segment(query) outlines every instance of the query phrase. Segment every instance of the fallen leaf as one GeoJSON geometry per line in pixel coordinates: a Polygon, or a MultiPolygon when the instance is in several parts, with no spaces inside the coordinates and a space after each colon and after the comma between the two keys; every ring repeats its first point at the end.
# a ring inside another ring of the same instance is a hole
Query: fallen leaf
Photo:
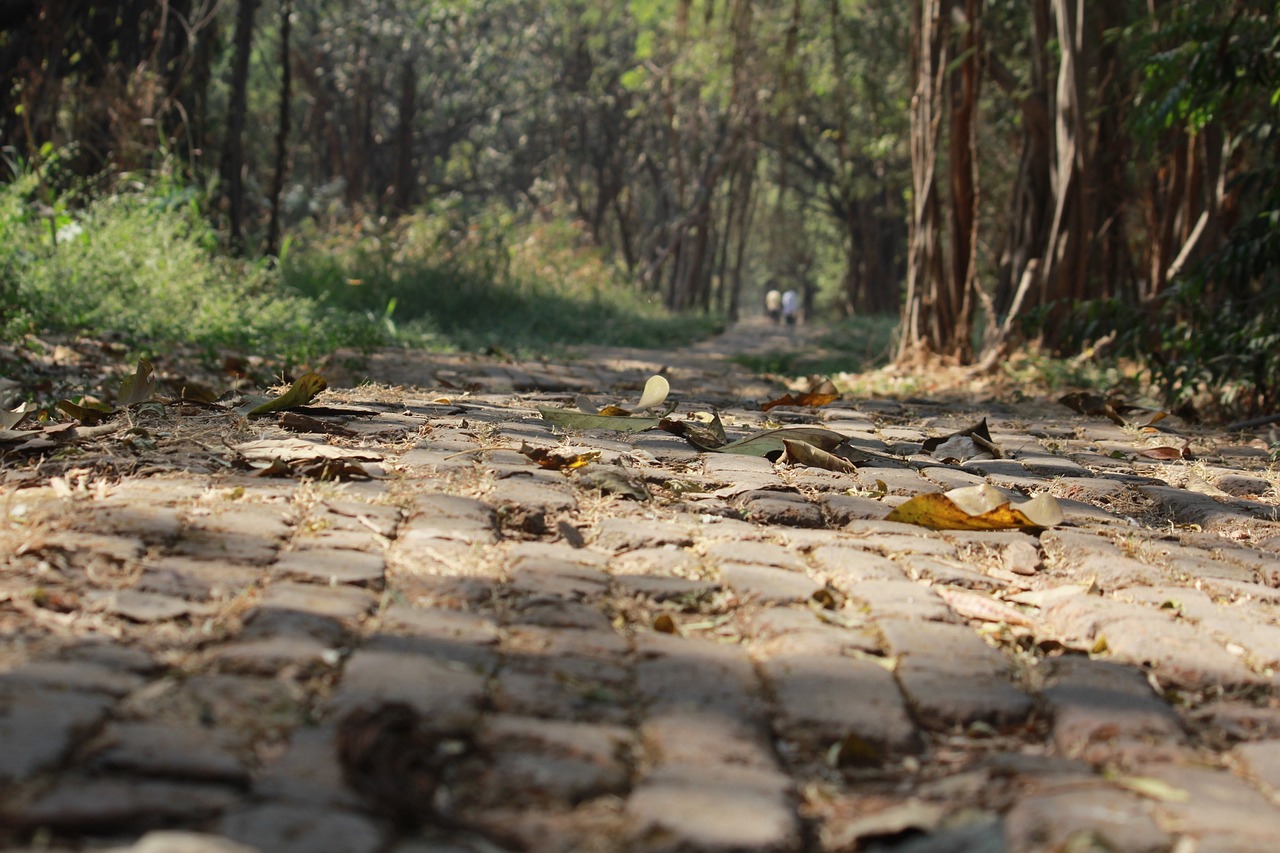
{"type": "Polygon", "coordinates": [[[600,457],[600,451],[596,450],[553,449],[531,446],[527,442],[523,442],[518,452],[530,459],[543,468],[564,471],[577,469],[586,465],[600,457]]]}
{"type": "Polygon", "coordinates": [[[1121,775],[1116,773],[1104,773],[1104,777],[1113,784],[1153,799],[1168,802],[1187,802],[1190,798],[1190,792],[1154,777],[1121,775]]]}
{"type": "Polygon", "coordinates": [[[647,381],[636,409],[642,411],[659,407],[665,402],[670,390],[669,381],[664,377],[655,373],[647,381]]]}
{"type": "Polygon", "coordinates": [[[660,613],[654,617],[652,624],[653,630],[660,633],[671,634],[675,635],[680,633],[678,626],[673,617],[667,613],[660,613]]]}
{"type": "Polygon", "coordinates": [[[967,428],[944,436],[927,439],[922,444],[922,450],[938,459],[955,459],[963,461],[986,454],[995,459],[1003,458],[1003,454],[992,440],[986,420],[984,417],[981,421],[967,428]]]}
{"type": "Polygon", "coordinates": [[[844,441],[844,436],[831,430],[816,427],[800,426],[792,426],[758,432],[714,448],[707,447],[699,448],[716,452],[741,454],[768,458],[772,461],[777,461],[786,450],[785,441],[802,442],[828,452],[832,451],[844,441]]]}
{"type": "Polygon", "coordinates": [[[1036,622],[1016,608],[989,596],[938,585],[932,588],[956,613],[967,618],[996,623],[1003,623],[1033,628],[1038,626],[1036,622]]]}
{"type": "Polygon", "coordinates": [[[788,393],[780,397],[762,404],[761,410],[766,412],[773,408],[780,406],[789,406],[817,408],[828,404],[840,398],[839,393],[803,393],[798,396],[788,393]]]}
{"type": "Polygon", "coordinates": [[[1193,457],[1189,450],[1190,441],[1188,439],[1181,448],[1166,446],[1148,448],[1138,451],[1138,455],[1143,457],[1158,460],[1169,460],[1192,459],[1193,457]]]}
{"type": "Polygon", "coordinates": [[[785,438],[783,442],[785,452],[783,458],[785,462],[833,471],[841,473],[852,473],[857,471],[857,466],[848,460],[806,442],[785,438]]]}
{"type": "Polygon", "coordinates": [[[379,453],[366,449],[348,448],[297,438],[286,438],[282,439],[264,439],[247,442],[231,446],[235,451],[245,458],[251,460],[277,460],[285,462],[344,459],[349,460],[365,460],[376,461],[382,457],[379,453]]]}
{"type": "Polygon", "coordinates": [[[626,417],[632,414],[629,410],[623,408],[615,405],[608,405],[599,410],[597,414],[609,417],[626,417]]]}
{"type": "Polygon", "coordinates": [[[989,484],[954,489],[945,493],[930,493],[918,495],[898,506],[886,516],[886,520],[908,523],[932,529],[976,530],[1037,529],[1052,527],[1062,522],[1063,513],[1056,499],[1046,493],[1015,506],[1000,492],[989,484]]]}
{"type": "Polygon", "coordinates": [[[62,411],[68,416],[87,426],[99,424],[113,417],[117,414],[116,410],[106,404],[83,401],[80,405],[67,400],[61,400],[56,404],[58,409],[62,411]]]}
{"type": "Polygon", "coordinates": [[[603,493],[631,499],[642,502],[650,499],[651,495],[643,481],[618,466],[608,465],[581,471],[575,475],[575,480],[584,487],[597,489],[603,493]]]}
{"type": "Polygon", "coordinates": [[[118,404],[122,407],[127,408],[137,404],[151,400],[155,394],[156,380],[152,375],[153,369],[152,363],[146,359],[139,359],[135,373],[123,379],[117,399],[118,404]]]}
{"type": "Polygon", "coordinates": [[[31,402],[25,402],[9,412],[0,410],[0,431],[8,431],[14,429],[30,413],[36,410],[37,407],[31,402]]]}
{"type": "Polygon", "coordinates": [[[242,414],[246,417],[253,417],[306,405],[327,388],[327,381],[317,373],[307,373],[297,379],[286,392],[279,396],[254,405],[242,414]]]}
{"type": "Polygon", "coordinates": [[[358,433],[340,424],[296,412],[282,412],[279,419],[279,425],[284,429],[292,432],[313,433],[321,433],[346,437],[355,437],[358,433]]]}
{"type": "Polygon", "coordinates": [[[657,427],[662,419],[655,417],[619,416],[596,414],[565,409],[553,409],[540,407],[539,411],[544,420],[552,424],[569,429],[581,430],[602,429],[625,432],[638,432],[657,427]]]}
{"type": "Polygon", "coordinates": [[[688,420],[680,421],[667,418],[662,419],[657,426],[664,430],[685,438],[691,444],[699,450],[712,451],[719,449],[728,443],[723,427],[718,417],[714,416],[712,422],[706,425],[688,420]]]}

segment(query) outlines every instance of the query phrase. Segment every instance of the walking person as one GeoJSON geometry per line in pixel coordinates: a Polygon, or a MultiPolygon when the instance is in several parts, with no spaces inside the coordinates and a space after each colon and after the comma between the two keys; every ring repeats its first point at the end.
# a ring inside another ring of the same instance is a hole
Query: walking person
{"type": "Polygon", "coordinates": [[[765,307],[767,315],[774,324],[779,323],[782,311],[782,295],[776,287],[773,287],[771,281],[771,285],[765,296],[765,307]]]}
{"type": "Polygon", "coordinates": [[[788,326],[794,326],[797,321],[799,302],[798,295],[794,289],[788,289],[781,297],[781,309],[783,319],[788,326]]]}

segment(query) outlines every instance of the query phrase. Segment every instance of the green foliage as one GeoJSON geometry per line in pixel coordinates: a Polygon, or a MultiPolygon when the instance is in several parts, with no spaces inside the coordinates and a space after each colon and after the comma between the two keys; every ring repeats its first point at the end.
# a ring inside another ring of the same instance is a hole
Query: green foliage
{"type": "Polygon", "coordinates": [[[1146,42],[1153,48],[1143,65],[1144,85],[1135,122],[1152,146],[1158,145],[1158,135],[1167,128],[1181,128],[1190,133],[1206,132],[1212,125],[1227,136],[1233,168],[1226,198],[1235,221],[1215,249],[1178,276],[1149,315],[1148,333],[1136,342],[1169,403],[1208,417],[1234,417],[1272,411],[1280,404],[1280,164],[1280,3],[1223,4],[1205,1],[1174,5],[1169,22],[1146,42]]]}
{"type": "Polygon", "coordinates": [[[309,233],[291,248],[282,265],[286,285],[322,304],[352,312],[382,325],[399,344],[439,349],[486,350],[528,354],[545,353],[561,345],[596,344],[657,347],[687,343],[717,331],[720,321],[710,316],[676,316],[628,288],[600,249],[590,246],[578,229],[561,219],[522,219],[497,205],[469,216],[459,207],[407,217],[381,228],[368,223],[356,230],[344,229],[309,233]]]}
{"type": "Polygon", "coordinates": [[[60,201],[52,218],[38,215],[28,200],[35,181],[30,174],[0,188],[0,266],[6,311],[2,333],[9,340],[25,332],[51,331],[120,338],[141,353],[154,354],[181,343],[209,350],[233,349],[291,361],[311,359],[340,345],[375,344],[383,339],[370,324],[324,311],[315,302],[282,288],[277,274],[264,263],[236,262],[218,254],[216,235],[197,213],[198,205],[174,203],[174,196],[122,191],[91,200],[79,207],[60,201]]]}

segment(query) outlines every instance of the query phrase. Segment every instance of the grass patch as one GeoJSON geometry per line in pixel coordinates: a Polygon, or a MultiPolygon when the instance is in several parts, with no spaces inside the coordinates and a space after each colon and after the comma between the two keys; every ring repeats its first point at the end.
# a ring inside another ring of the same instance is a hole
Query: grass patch
{"type": "Polygon", "coordinates": [[[276,272],[265,263],[236,260],[219,253],[217,237],[192,205],[177,205],[145,191],[112,194],[52,215],[38,215],[27,199],[34,181],[27,177],[0,188],[0,273],[5,305],[0,335],[14,341],[26,334],[71,334],[122,342],[136,355],[161,356],[174,347],[194,348],[211,356],[226,350],[255,354],[285,364],[307,361],[343,345],[375,345],[386,340],[381,330],[362,317],[343,315],[283,287],[276,272]]]}
{"type": "Polygon", "coordinates": [[[658,348],[688,344],[722,330],[721,319],[706,315],[672,315],[654,301],[630,289],[598,250],[585,244],[570,225],[560,222],[524,223],[505,213],[485,211],[460,224],[456,212],[407,217],[379,233],[371,229],[310,234],[288,252],[282,265],[284,282],[291,290],[382,324],[397,345],[440,350],[494,350],[522,356],[554,354],[566,345],[591,344],[658,348]]]}

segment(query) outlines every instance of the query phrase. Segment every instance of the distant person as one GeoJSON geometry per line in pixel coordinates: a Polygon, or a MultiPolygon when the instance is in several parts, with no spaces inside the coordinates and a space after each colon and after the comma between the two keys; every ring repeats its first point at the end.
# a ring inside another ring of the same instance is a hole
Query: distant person
{"type": "Polygon", "coordinates": [[[775,288],[771,288],[765,295],[765,307],[767,315],[775,324],[779,322],[782,313],[783,297],[779,290],[775,288]]]}
{"type": "Polygon", "coordinates": [[[790,289],[781,295],[781,308],[783,319],[788,326],[796,324],[799,305],[799,300],[797,291],[790,289]]]}

